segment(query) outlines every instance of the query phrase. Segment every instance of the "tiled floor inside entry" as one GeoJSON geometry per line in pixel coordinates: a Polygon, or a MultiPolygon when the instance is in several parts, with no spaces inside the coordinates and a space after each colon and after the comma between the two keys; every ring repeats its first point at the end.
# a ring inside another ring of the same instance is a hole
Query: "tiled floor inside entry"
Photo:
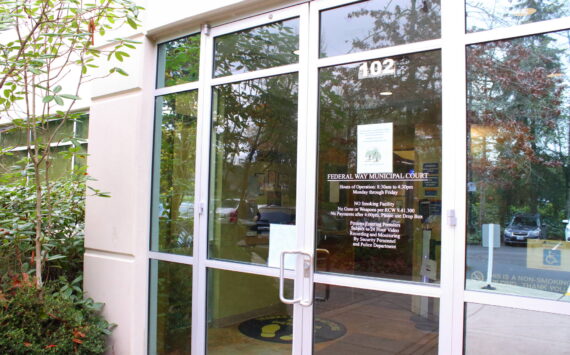
{"type": "MultiPolygon", "coordinates": [[[[438,340],[438,305],[437,300],[419,297],[340,287],[330,287],[327,294],[326,286],[318,285],[316,289],[317,296],[320,300],[315,303],[315,315],[320,319],[344,326],[346,330],[345,334],[333,340],[319,342],[314,345],[314,354],[352,354],[356,355],[379,354],[437,354],[438,340]]],[[[291,345],[256,339],[244,335],[238,328],[241,322],[222,328],[209,328],[208,354],[291,354],[291,345]]],[[[266,327],[260,332],[265,332],[265,337],[269,338],[278,331],[278,323],[266,327]]]]}

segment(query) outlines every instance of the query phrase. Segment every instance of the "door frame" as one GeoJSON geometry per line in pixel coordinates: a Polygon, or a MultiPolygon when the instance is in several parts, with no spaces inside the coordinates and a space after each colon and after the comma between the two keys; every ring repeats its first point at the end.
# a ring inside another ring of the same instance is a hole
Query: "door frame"
{"type": "MultiPolygon", "coordinates": [[[[455,80],[464,72],[464,47],[446,39],[464,31],[464,16],[452,16],[465,10],[463,1],[441,0],[441,38],[437,39],[324,58],[319,58],[318,53],[320,34],[320,11],[349,4],[358,1],[334,0],[312,1],[310,6],[309,81],[309,104],[307,110],[307,118],[310,122],[308,136],[313,139],[308,146],[307,158],[308,168],[305,184],[314,190],[317,179],[317,137],[318,97],[319,93],[318,74],[319,68],[348,63],[432,50],[440,50],[442,62],[442,136],[441,199],[442,203],[440,285],[428,285],[384,279],[371,279],[367,278],[315,273],[313,282],[370,290],[437,298],[439,299],[439,331],[438,348],[440,354],[461,353],[463,348],[463,301],[460,296],[463,292],[463,272],[454,272],[454,265],[465,265],[457,257],[465,243],[454,243],[455,239],[461,241],[461,228],[454,228],[462,225],[460,215],[462,211],[456,206],[464,206],[461,200],[463,188],[461,169],[456,169],[457,166],[466,166],[461,160],[466,160],[461,148],[465,146],[465,120],[459,119],[465,116],[465,109],[461,110],[461,103],[465,102],[464,96],[465,90],[460,90],[464,82],[455,80]],[[448,59],[450,51],[459,56],[453,66],[446,70],[446,64],[452,62],[448,59]]],[[[312,212],[305,225],[304,234],[312,237],[316,229],[314,212],[316,205],[316,193],[307,194],[305,210],[312,212]]],[[[304,308],[303,313],[303,325],[312,335],[313,308],[304,308]]],[[[313,347],[312,337],[303,337],[303,354],[310,354],[313,347]]],[[[314,250],[314,238],[306,238],[305,250],[314,250]]]]}
{"type": "MultiPolygon", "coordinates": [[[[205,353],[207,319],[206,310],[207,268],[235,271],[278,278],[279,270],[258,265],[250,265],[217,260],[207,260],[207,232],[211,104],[213,85],[259,77],[295,72],[299,74],[298,157],[298,196],[303,196],[305,200],[297,199],[297,225],[302,226],[299,230],[298,249],[312,251],[314,247],[315,215],[316,197],[314,193],[317,172],[316,149],[318,102],[318,68],[332,65],[439,48],[442,60],[442,238],[440,286],[418,285],[399,281],[377,280],[315,273],[314,282],[374,290],[440,298],[439,325],[439,354],[461,354],[463,350],[464,324],[464,307],[467,302],[536,311],[570,315],[570,304],[557,301],[465,290],[466,214],[467,129],[466,120],[466,45],[568,29],[568,17],[498,29],[472,33],[465,32],[465,1],[441,0],[441,35],[440,39],[327,58],[318,58],[319,28],[319,11],[356,2],[352,0],[315,0],[215,27],[203,26],[201,32],[200,81],[154,90],[154,97],[171,93],[198,89],[198,128],[197,132],[194,257],[149,251],[146,258],[191,265],[193,269],[192,351],[197,354],[205,353]],[[213,36],[248,28],[301,14],[300,47],[299,63],[292,65],[221,78],[212,79],[213,47],[213,36]]],[[[302,331],[312,327],[313,310],[296,305],[294,311],[295,323],[293,353],[310,353],[312,349],[311,331],[302,331]]],[[[309,290],[309,286],[298,281],[294,287],[298,295],[309,290]]],[[[295,279],[295,273],[287,270],[284,277],[295,279]]],[[[161,43],[175,38],[162,38],[161,43]]]]}
{"type": "MultiPolygon", "coordinates": [[[[195,225],[195,233],[199,241],[195,245],[195,254],[194,275],[196,286],[193,291],[194,298],[192,321],[194,325],[192,329],[192,338],[203,340],[192,342],[192,353],[201,354],[206,353],[207,331],[207,269],[224,270],[277,278],[279,277],[279,269],[258,265],[222,260],[208,259],[208,216],[213,212],[209,202],[210,147],[211,133],[211,118],[213,91],[214,86],[247,80],[292,73],[298,73],[299,87],[298,91],[297,168],[297,182],[304,174],[304,160],[307,142],[303,119],[307,103],[307,86],[303,84],[307,75],[306,54],[308,26],[308,4],[303,4],[273,11],[213,28],[203,27],[202,35],[200,66],[200,83],[199,104],[202,109],[198,111],[198,143],[196,178],[196,201],[199,201],[200,209],[198,221],[195,225]],[[216,78],[213,78],[214,48],[215,37],[295,17],[299,18],[300,47],[299,63],[216,78]]],[[[294,338],[301,339],[300,325],[302,314],[295,304],[293,317],[294,323],[294,338]]],[[[285,278],[295,281],[295,298],[301,296],[302,285],[293,271],[285,270],[285,278]]],[[[299,225],[304,206],[297,197],[296,206],[296,224],[299,225]]],[[[293,340],[293,353],[301,353],[300,340],[293,340]]],[[[301,197],[305,187],[298,183],[296,195],[301,197]]],[[[297,248],[301,247],[299,234],[297,240],[297,248]]]]}
{"type": "MultiPolygon", "coordinates": [[[[297,72],[299,80],[298,115],[297,190],[297,203],[296,224],[298,228],[297,249],[312,252],[314,248],[317,163],[318,72],[322,67],[397,55],[432,50],[442,50],[442,61],[445,62],[444,47],[444,25],[442,19],[442,38],[438,39],[325,58],[318,58],[320,11],[356,2],[344,0],[317,0],[248,18],[212,28],[202,27],[198,121],[196,185],[196,200],[199,204],[195,227],[196,240],[193,261],[194,284],[193,299],[193,324],[202,326],[193,326],[193,339],[206,339],[207,313],[206,309],[207,269],[211,268],[274,277],[278,277],[280,270],[259,265],[251,265],[207,258],[209,197],[210,147],[212,98],[212,88],[217,85],[288,73],[297,72]],[[216,78],[212,77],[214,37],[294,17],[300,17],[299,63],[216,78]]],[[[451,301],[457,293],[452,290],[455,284],[453,268],[456,251],[453,246],[456,229],[442,218],[441,280],[440,285],[425,285],[408,282],[314,273],[314,282],[346,287],[438,298],[440,299],[439,325],[439,353],[451,353],[451,348],[462,348],[463,330],[463,315],[461,306],[461,315],[456,314],[457,308],[451,301]]],[[[457,158],[456,150],[452,149],[462,137],[454,133],[458,124],[457,113],[452,118],[449,112],[457,112],[457,98],[450,100],[444,89],[442,93],[442,182],[442,211],[453,211],[457,201],[452,201],[451,196],[455,196],[457,176],[454,162],[457,158]],[[450,103],[456,109],[450,110],[450,103]]],[[[312,334],[313,308],[295,304],[294,308],[293,353],[308,354],[312,352],[313,344],[312,334]]],[[[295,280],[295,297],[308,297],[311,286],[306,279],[296,278],[294,272],[286,271],[284,277],[295,280]]],[[[206,351],[205,341],[193,341],[192,346],[193,352],[200,354],[206,351]]],[[[442,65],[443,87],[448,76],[442,65]]],[[[461,21],[454,21],[455,29],[461,25],[461,21]]],[[[441,0],[449,6],[454,0],[441,0]]]]}

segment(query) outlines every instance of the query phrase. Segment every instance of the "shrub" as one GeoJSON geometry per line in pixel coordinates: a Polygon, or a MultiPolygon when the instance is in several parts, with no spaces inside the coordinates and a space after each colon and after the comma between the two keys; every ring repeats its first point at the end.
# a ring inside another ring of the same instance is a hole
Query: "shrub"
{"type": "MultiPolygon", "coordinates": [[[[68,283],[82,275],[84,246],[83,226],[87,176],[80,171],[50,183],[49,190],[44,185],[42,233],[43,280],[68,283]]],[[[0,274],[13,274],[28,273],[32,276],[36,276],[34,266],[35,236],[35,212],[36,206],[35,185],[25,181],[17,181],[0,186],[0,274]]]]}
{"type": "Polygon", "coordinates": [[[19,277],[14,277],[8,282],[4,281],[4,291],[0,290],[0,353],[5,354],[100,354],[106,352],[105,340],[112,327],[99,313],[102,304],[97,304],[90,300],[79,300],[74,297],[66,297],[62,292],[57,292],[49,286],[38,289],[25,273],[19,277]]]}

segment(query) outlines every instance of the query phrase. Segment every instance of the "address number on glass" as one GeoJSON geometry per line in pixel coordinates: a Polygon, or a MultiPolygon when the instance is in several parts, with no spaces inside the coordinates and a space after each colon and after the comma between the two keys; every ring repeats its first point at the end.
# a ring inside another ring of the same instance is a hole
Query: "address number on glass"
{"type": "Polygon", "coordinates": [[[395,75],[395,61],[392,59],[385,59],[381,60],[375,60],[369,63],[365,62],[359,67],[358,78],[361,79],[380,77],[390,75],[395,75]]]}

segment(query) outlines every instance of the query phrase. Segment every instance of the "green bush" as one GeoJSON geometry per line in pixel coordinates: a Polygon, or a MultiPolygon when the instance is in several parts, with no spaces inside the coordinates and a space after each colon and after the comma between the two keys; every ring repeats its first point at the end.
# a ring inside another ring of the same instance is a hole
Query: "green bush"
{"type": "MultiPolygon", "coordinates": [[[[55,282],[64,285],[82,275],[84,246],[84,208],[88,176],[83,174],[83,169],[52,182],[48,189],[43,185],[42,224],[42,253],[44,264],[42,279],[48,282],[55,282]]],[[[0,274],[13,274],[28,273],[33,277],[35,272],[33,258],[35,247],[35,213],[36,205],[35,186],[25,181],[16,181],[11,183],[0,186],[0,274]]]]}
{"type": "Polygon", "coordinates": [[[89,300],[79,300],[74,297],[66,297],[64,293],[58,292],[49,287],[45,287],[40,290],[35,287],[34,283],[25,276],[21,278],[12,277],[10,287],[4,286],[4,291],[0,290],[0,354],[102,354],[106,351],[105,340],[112,327],[99,313],[101,305],[89,300]]]}
{"type": "MultiPolygon", "coordinates": [[[[41,226],[42,270],[43,288],[36,286],[35,252],[36,192],[33,182],[25,178],[28,174],[21,174],[22,178],[0,185],[0,354],[104,354],[106,337],[111,331],[111,327],[99,313],[101,305],[85,298],[82,290],[84,242],[84,208],[86,193],[86,183],[89,179],[82,167],[71,174],[42,185],[41,226]]],[[[105,196],[97,191],[90,191],[96,195],[105,196]]]]}

